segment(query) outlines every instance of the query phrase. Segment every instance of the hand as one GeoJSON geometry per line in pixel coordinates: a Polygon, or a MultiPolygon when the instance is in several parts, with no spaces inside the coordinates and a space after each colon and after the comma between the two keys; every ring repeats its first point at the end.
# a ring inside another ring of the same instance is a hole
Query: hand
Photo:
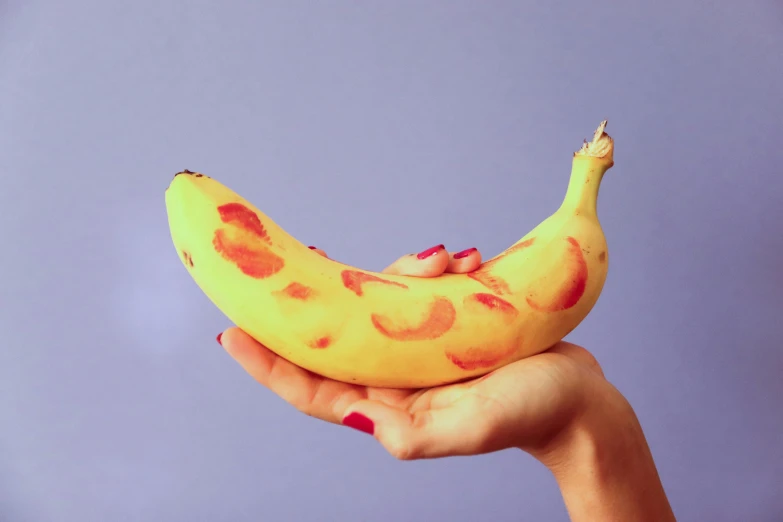
{"type": "MultiPolygon", "coordinates": [[[[281,358],[237,328],[230,328],[219,336],[219,341],[229,353],[251,376],[302,412],[333,423],[342,423],[373,435],[394,457],[404,460],[487,453],[512,447],[524,449],[538,458],[546,458],[553,440],[587,407],[587,399],[604,394],[611,387],[606,381],[595,358],[585,349],[567,342],[560,342],[545,352],[508,365],[478,379],[457,384],[417,390],[373,388],[348,384],[320,377],[281,358]]],[[[404,255],[385,269],[385,273],[435,278],[445,272],[462,273],[473,271],[481,264],[481,254],[474,248],[456,254],[448,252],[441,245],[417,255],[404,255]]],[[[325,251],[314,249],[325,257],[325,251]]]]}
{"type": "MultiPolygon", "coordinates": [[[[385,389],[352,385],[320,377],[281,358],[237,328],[229,328],[217,339],[250,375],[304,413],[334,423],[341,423],[373,435],[394,457],[405,460],[486,453],[515,447],[526,451],[549,468],[558,483],[572,522],[603,521],[671,522],[675,520],[640,425],[629,403],[605,378],[597,361],[585,348],[562,341],[543,353],[514,362],[472,381],[420,390],[385,389]]],[[[405,255],[385,269],[385,273],[435,278],[445,272],[461,273],[473,271],[481,264],[481,255],[475,248],[454,254],[439,246],[417,255],[405,255]]]]}

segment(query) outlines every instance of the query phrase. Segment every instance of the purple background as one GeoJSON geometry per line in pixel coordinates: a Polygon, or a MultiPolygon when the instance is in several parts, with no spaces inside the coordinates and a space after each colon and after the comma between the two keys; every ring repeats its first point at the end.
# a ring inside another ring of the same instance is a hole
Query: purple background
{"type": "Polygon", "coordinates": [[[206,172],[245,195],[302,241],[319,245],[342,262],[377,270],[404,253],[444,242],[455,250],[477,245],[489,257],[511,244],[556,208],[564,194],[572,153],[604,117],[617,144],[616,165],[605,177],[598,209],[610,246],[612,268],[596,310],[569,338],[591,349],[638,412],[679,520],[743,522],[783,520],[782,406],[783,174],[780,170],[783,106],[783,8],[778,0],[735,2],[472,2],[70,1],[5,0],[0,5],[0,211],[3,234],[0,287],[0,519],[4,522],[209,521],[566,521],[557,486],[540,464],[517,452],[413,463],[396,461],[367,435],[302,416],[247,376],[213,340],[229,323],[192,282],[170,243],[162,194],[174,173],[184,168],[206,172]]]}

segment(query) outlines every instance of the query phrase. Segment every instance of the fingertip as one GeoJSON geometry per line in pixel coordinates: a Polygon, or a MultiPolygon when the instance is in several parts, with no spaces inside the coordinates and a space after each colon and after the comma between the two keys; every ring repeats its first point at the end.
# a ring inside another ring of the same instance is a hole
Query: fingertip
{"type": "Polygon", "coordinates": [[[353,411],[344,416],[342,420],[342,424],[367,434],[374,435],[375,425],[373,421],[367,416],[357,411],[353,411]]]}
{"type": "Polygon", "coordinates": [[[477,248],[472,247],[450,255],[450,259],[445,271],[451,273],[467,273],[475,270],[482,264],[482,257],[480,252],[477,248]]]}
{"type": "Polygon", "coordinates": [[[440,244],[427,249],[409,258],[410,262],[410,268],[407,275],[411,275],[423,277],[434,277],[443,273],[448,265],[449,261],[449,255],[443,244],[440,244]]]}
{"type": "Polygon", "coordinates": [[[409,433],[411,428],[411,415],[408,411],[388,405],[380,401],[367,399],[359,401],[352,405],[343,417],[342,424],[372,436],[395,458],[399,460],[409,460],[416,457],[417,451],[412,445],[409,433]]]}
{"type": "Polygon", "coordinates": [[[442,274],[445,270],[449,263],[450,257],[444,245],[436,245],[417,254],[409,254],[401,257],[391,265],[384,269],[384,273],[410,276],[417,277],[436,277],[442,274]]]}
{"type": "Polygon", "coordinates": [[[478,248],[473,247],[454,253],[453,256],[454,259],[461,259],[466,258],[477,252],[478,252],[478,248]]]}
{"type": "Polygon", "coordinates": [[[219,345],[225,349],[227,349],[234,344],[235,335],[232,331],[234,327],[221,331],[217,336],[216,339],[219,345]]]}
{"type": "Polygon", "coordinates": [[[325,251],[315,246],[311,246],[313,245],[307,247],[311,250],[312,250],[322,256],[328,258],[328,256],[325,251]]]}
{"type": "Polygon", "coordinates": [[[234,342],[235,340],[244,336],[249,337],[246,333],[236,326],[232,326],[225,329],[219,334],[220,340],[220,345],[230,344],[234,342]]]}
{"type": "Polygon", "coordinates": [[[429,248],[417,254],[416,258],[420,260],[424,260],[432,257],[446,250],[444,244],[440,244],[429,248]]]}
{"type": "Polygon", "coordinates": [[[256,351],[264,346],[238,327],[230,327],[218,335],[218,342],[225,350],[235,358],[239,358],[248,352],[252,351],[256,351]]]}
{"type": "MultiPolygon", "coordinates": [[[[485,432],[483,422],[472,422],[466,416],[466,412],[452,407],[447,407],[434,410],[421,410],[412,413],[406,409],[398,408],[376,400],[363,400],[353,404],[344,420],[359,412],[364,417],[372,421],[374,438],[395,458],[404,461],[453,455],[476,454],[485,432]]],[[[352,422],[359,418],[354,416],[352,422]]]]}

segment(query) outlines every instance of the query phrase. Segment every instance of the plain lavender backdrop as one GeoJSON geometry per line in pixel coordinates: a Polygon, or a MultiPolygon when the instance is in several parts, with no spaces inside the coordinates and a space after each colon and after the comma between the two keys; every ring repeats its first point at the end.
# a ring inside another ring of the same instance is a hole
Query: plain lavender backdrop
{"type": "Polygon", "coordinates": [[[247,376],[213,340],[229,323],[190,280],[170,242],[162,194],[174,173],[184,168],[206,172],[244,194],[302,241],[317,244],[343,262],[375,270],[404,253],[442,242],[455,249],[477,246],[490,257],[515,241],[561,203],[573,152],[604,117],[616,142],[616,165],[604,179],[599,210],[611,250],[611,268],[603,296],[589,318],[569,338],[595,351],[611,381],[629,398],[639,415],[680,521],[783,521],[782,380],[783,184],[780,168],[783,109],[783,8],[777,0],[736,2],[475,2],[69,1],[5,0],[0,5],[0,209],[3,238],[0,262],[0,518],[1,522],[358,521],[565,521],[567,517],[553,479],[537,462],[518,452],[420,462],[397,462],[367,435],[301,415],[247,376]]]}

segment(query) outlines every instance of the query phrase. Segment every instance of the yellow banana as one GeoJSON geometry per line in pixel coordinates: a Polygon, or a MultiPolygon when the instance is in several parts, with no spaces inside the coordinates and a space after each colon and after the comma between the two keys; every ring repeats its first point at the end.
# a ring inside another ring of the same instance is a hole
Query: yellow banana
{"type": "Polygon", "coordinates": [[[573,330],[588,314],[602,292],[608,269],[607,246],[596,212],[598,191],[603,175],[613,164],[613,139],[604,132],[606,120],[573,157],[571,175],[564,200],[558,210],[504,252],[485,262],[470,274],[447,274],[431,279],[377,273],[345,265],[314,253],[241,196],[208,176],[186,170],[175,175],[165,194],[171,237],[182,262],[200,288],[232,322],[280,356],[315,373],[344,382],[383,387],[414,388],[445,384],[484,374],[511,362],[542,352],[573,330]]]}

